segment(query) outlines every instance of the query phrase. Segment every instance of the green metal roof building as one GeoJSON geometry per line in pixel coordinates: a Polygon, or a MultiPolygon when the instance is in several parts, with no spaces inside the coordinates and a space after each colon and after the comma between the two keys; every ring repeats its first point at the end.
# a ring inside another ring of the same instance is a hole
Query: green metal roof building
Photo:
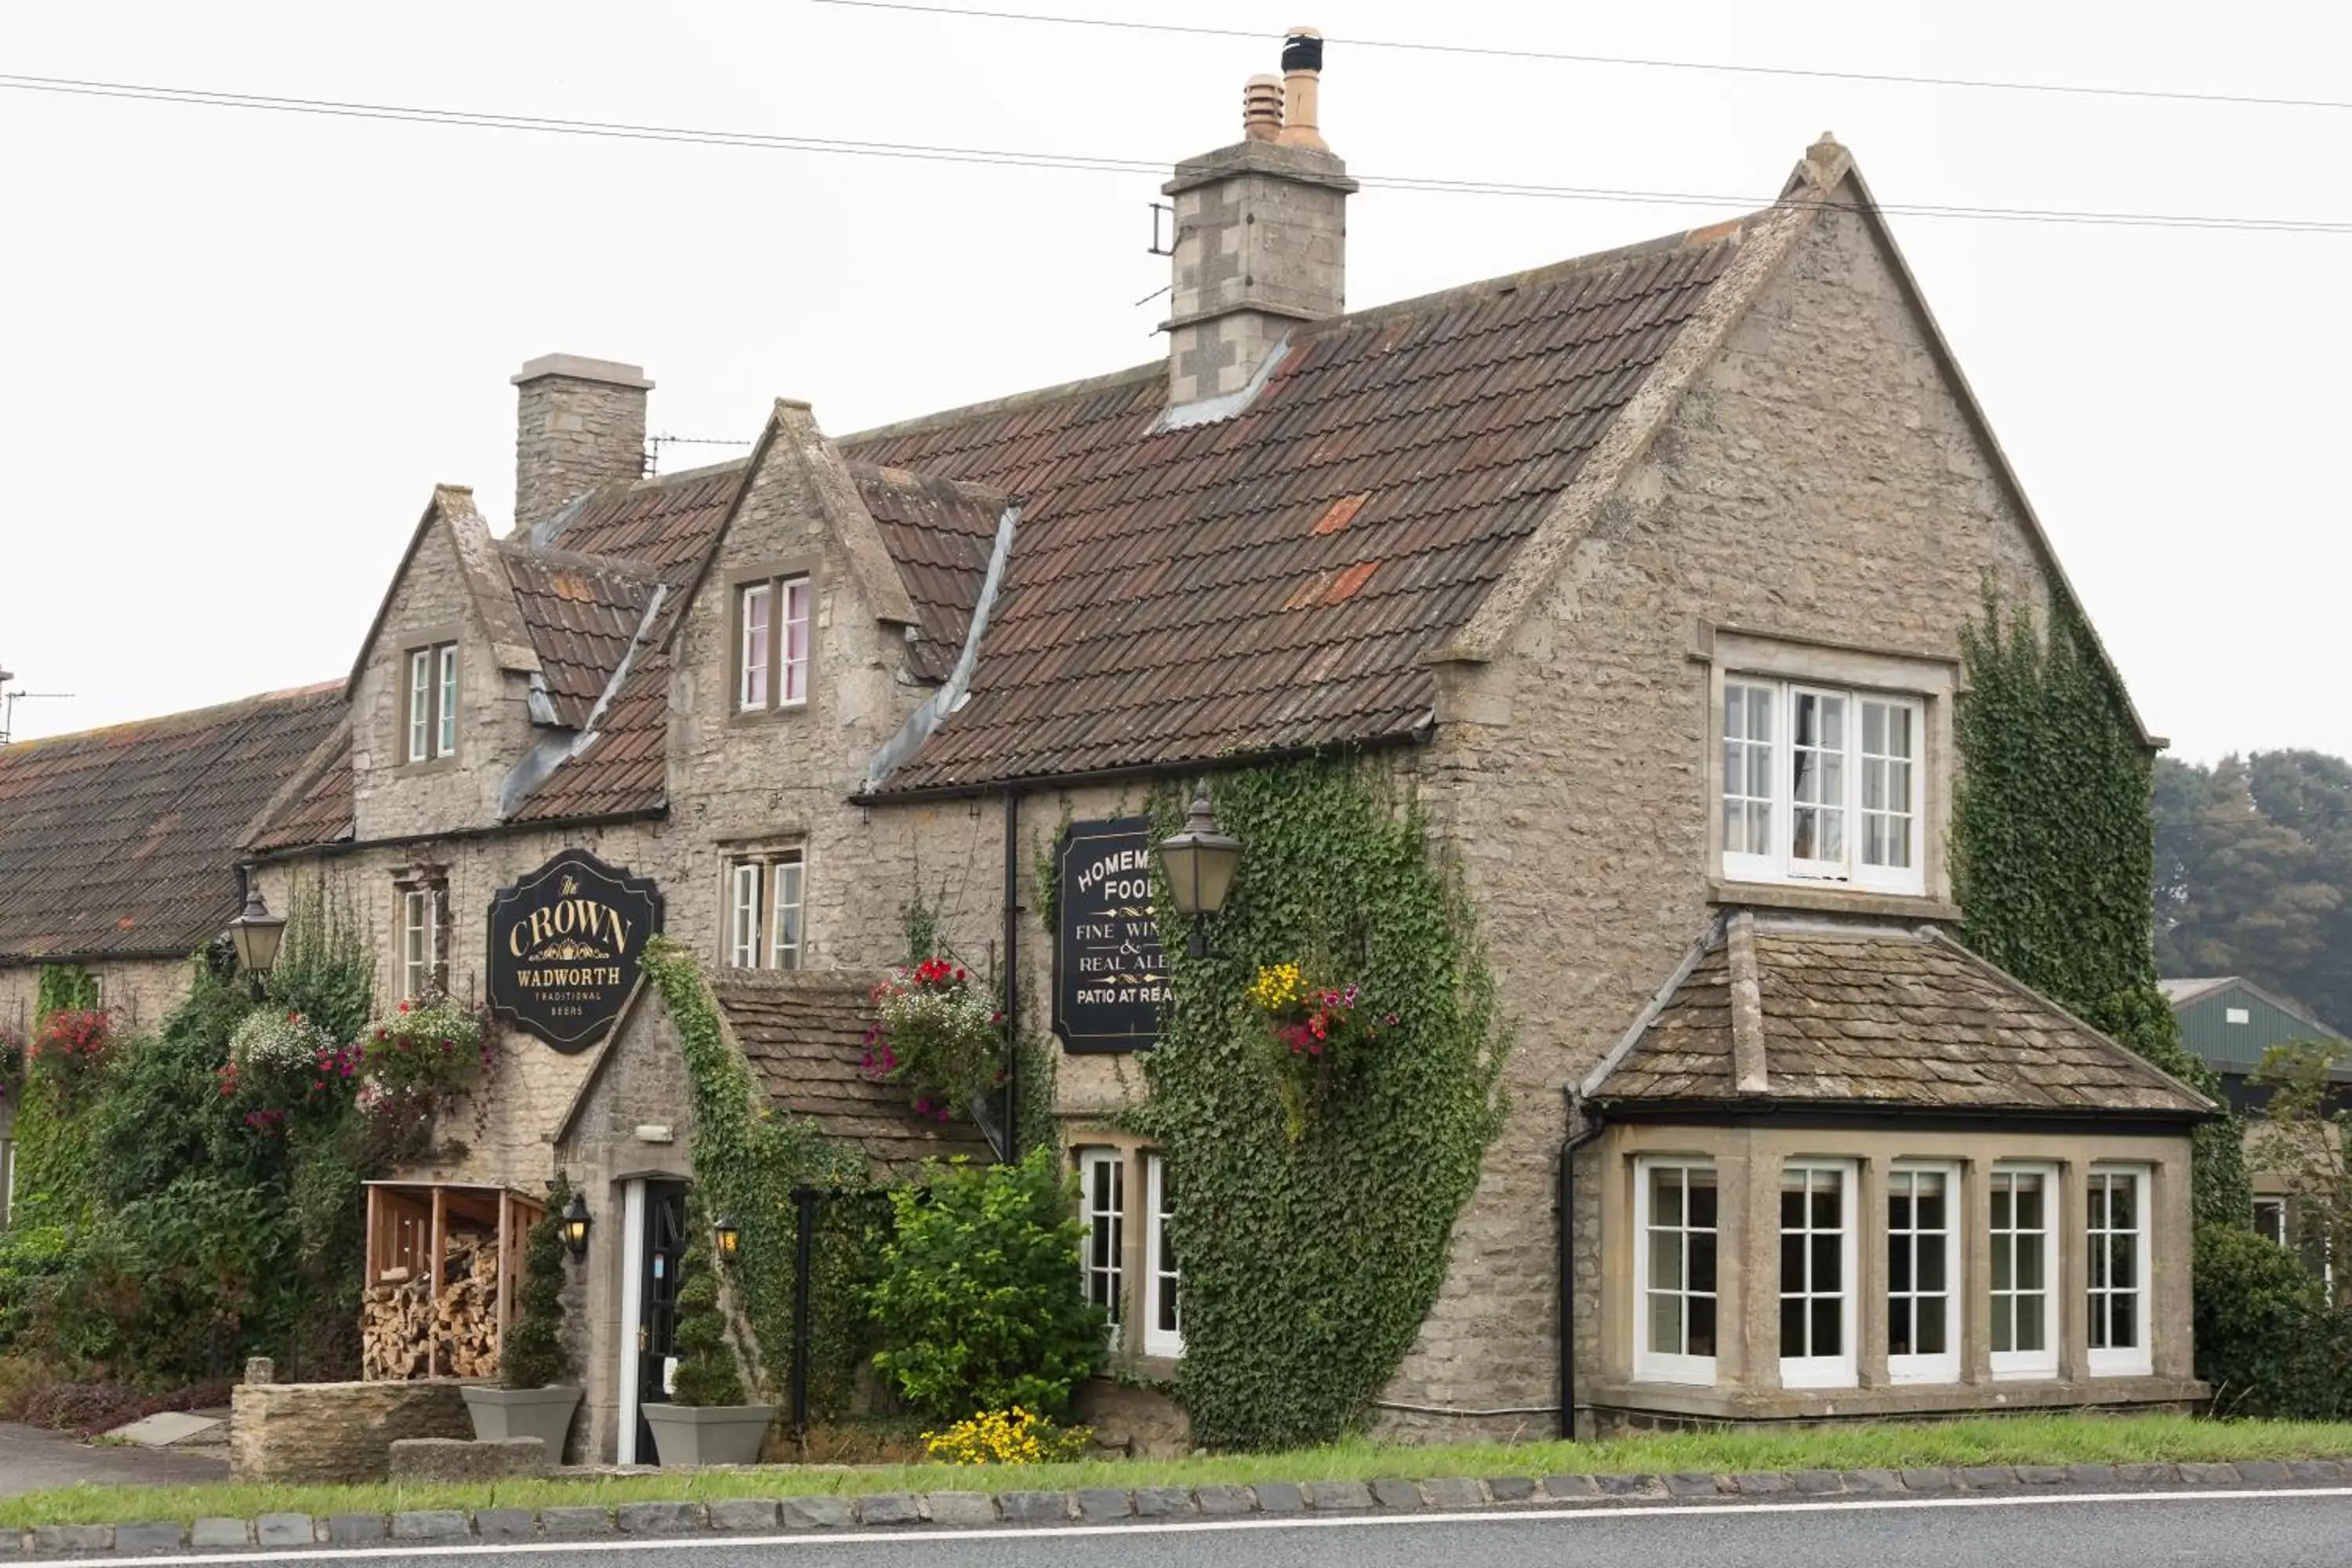
{"type": "MultiPolygon", "coordinates": [[[[2300,1007],[2267,992],[2241,976],[2165,979],[2159,984],[2179,1023],[2183,1043],[2221,1075],[2231,1103],[2241,1109],[2252,1109],[2268,1099],[2266,1091],[2249,1089],[2245,1079],[2260,1067],[2270,1047],[2301,1041],[2350,1045],[2346,1037],[2300,1007]]],[[[2352,1067],[2337,1068],[2335,1078],[2352,1084],[2352,1067]]]]}

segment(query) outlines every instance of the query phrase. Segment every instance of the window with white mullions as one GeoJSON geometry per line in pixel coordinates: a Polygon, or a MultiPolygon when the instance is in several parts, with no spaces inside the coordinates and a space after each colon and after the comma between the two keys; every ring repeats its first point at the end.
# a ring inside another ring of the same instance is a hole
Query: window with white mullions
{"type": "Polygon", "coordinates": [[[402,893],[401,1000],[422,1001],[446,993],[445,974],[441,961],[439,920],[442,891],[437,885],[406,889],[402,893]]]}
{"type": "Polygon", "coordinates": [[[1919,700],[1732,676],[1722,685],[1722,873],[1734,880],[1837,882],[1890,891],[1924,892],[1924,706],[1919,700]]]}
{"type": "Polygon", "coordinates": [[[758,862],[745,861],[730,865],[729,964],[734,968],[758,967],[760,952],[761,868],[758,862]]]}
{"type": "Polygon", "coordinates": [[[437,755],[453,756],[457,748],[457,649],[454,644],[442,646],[438,652],[437,755]]]}
{"type": "Polygon", "coordinates": [[[457,749],[457,648],[454,641],[410,650],[407,662],[407,684],[404,698],[404,762],[415,763],[455,756],[457,749]]]}
{"type": "Polygon", "coordinates": [[[2153,1370],[2148,1331],[2147,1173],[2143,1169],[2094,1169],[2086,1177],[2086,1214],[2089,1371],[2095,1375],[2146,1373],[2153,1370]]]}
{"type": "Polygon", "coordinates": [[[1858,1380],[1853,1315],[1854,1227],[1850,1217],[1853,1167],[1845,1164],[1811,1163],[1787,1165],[1782,1173],[1780,1210],[1780,1369],[1783,1386],[1850,1386],[1858,1380]]]}
{"type": "Polygon", "coordinates": [[[1959,1378],[1958,1319],[1953,1308],[1959,1261],[1954,1216],[1958,1183],[1956,1168],[1898,1166],[1887,1177],[1887,1232],[1888,1373],[1894,1382],[1955,1382],[1959,1378]]]}
{"type": "Polygon", "coordinates": [[[1117,1149],[1085,1150],[1080,1154],[1081,1218],[1085,1227],[1083,1265],[1087,1300],[1106,1310],[1112,1346],[1118,1345],[1122,1314],[1124,1246],[1124,1154],[1117,1149]]]}
{"type": "Polygon", "coordinates": [[[1775,852],[1774,820],[1774,729],[1775,690],[1770,687],[1733,682],[1726,684],[1724,750],[1724,843],[1727,857],[1771,857],[1775,852]]]}
{"type": "Polygon", "coordinates": [[[2252,1204],[2253,1228],[2256,1233],[2282,1246],[2287,1245],[2288,1230],[2285,1199],[2274,1197],[2257,1197],[2252,1204]]]}
{"type": "Polygon", "coordinates": [[[1148,1205],[1146,1306],[1144,1352],[1151,1355],[1180,1358],[1183,1352],[1181,1310],[1181,1273],[1169,1236],[1169,1225],[1174,1212],[1174,1189],[1166,1157],[1157,1152],[1147,1155],[1147,1198],[1148,1205]]]}
{"type": "Polygon", "coordinates": [[[1717,1329],[1717,1194],[1716,1172],[1710,1163],[1646,1159],[1635,1166],[1635,1375],[1645,1379],[1707,1384],[1715,1383],[1717,1329]]]}
{"type": "Polygon", "coordinates": [[[724,960],[730,967],[790,970],[801,967],[804,952],[804,867],[800,850],[776,851],[730,861],[727,868],[727,921],[724,960]]]}
{"type": "Polygon", "coordinates": [[[773,595],[772,584],[761,583],[741,589],[739,605],[740,634],[738,709],[747,711],[767,709],[772,662],[771,643],[771,622],[773,595]]]}
{"type": "Polygon", "coordinates": [[[2053,1170],[1997,1168],[1990,1175],[1990,1363],[1995,1376],[2052,1376],[2057,1373],[2054,1212],[2055,1173],[2053,1170]]]}
{"type": "Polygon", "coordinates": [[[797,859],[780,860],[771,865],[772,903],[770,964],[775,969],[796,969],[801,966],[803,916],[803,864],[797,859]]]}

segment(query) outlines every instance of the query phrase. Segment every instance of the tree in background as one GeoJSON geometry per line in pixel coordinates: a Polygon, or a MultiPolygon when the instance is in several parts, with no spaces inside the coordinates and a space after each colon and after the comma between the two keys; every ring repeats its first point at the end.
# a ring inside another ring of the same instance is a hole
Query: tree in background
{"type": "Polygon", "coordinates": [[[2181,976],[2237,974],[2300,1003],[2335,1027],[2352,1024],[2352,764],[2310,751],[2231,756],[2210,767],[2159,759],[2155,774],[2155,915],[2158,960],[2164,973],[2181,976]]]}

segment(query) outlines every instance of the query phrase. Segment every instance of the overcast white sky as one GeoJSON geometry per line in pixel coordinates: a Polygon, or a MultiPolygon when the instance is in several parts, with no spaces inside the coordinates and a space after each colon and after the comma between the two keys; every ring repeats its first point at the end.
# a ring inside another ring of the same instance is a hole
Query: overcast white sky
{"type": "MultiPolygon", "coordinates": [[[[20,738],[83,728],[342,675],[434,481],[470,482],[499,528],[511,506],[513,370],[551,350],[642,363],[656,380],[655,431],[748,438],[775,395],[809,398],[832,433],[1153,359],[1167,262],[1144,252],[1155,178],[434,127],[0,90],[9,215],[0,248],[0,434],[13,475],[0,508],[0,660],[27,689],[75,694],[17,706],[20,738]]],[[[1764,198],[1815,133],[1833,128],[1886,202],[2352,221],[2352,110],[2212,105],[1717,74],[1349,47],[1349,37],[1812,68],[2352,100],[2352,5],[2263,0],[2210,5],[1686,1],[1673,7],[1196,0],[1182,7],[1023,0],[1030,9],[1264,29],[1266,42],[765,3],[273,5],[214,3],[0,7],[0,72],[380,103],[1169,162],[1235,140],[1242,79],[1276,65],[1280,29],[1308,21],[1330,33],[1323,126],[1354,172],[1764,198]]],[[[2259,234],[1896,216],[1895,229],[2148,721],[2187,757],[2294,745],[2352,754],[2352,707],[2335,696],[2352,545],[2340,463],[2352,409],[2352,234],[2259,234]]],[[[1369,305],[1685,227],[1737,208],[1365,191],[1350,207],[1349,302],[1369,305]]],[[[677,447],[673,468],[726,454],[677,447]]]]}

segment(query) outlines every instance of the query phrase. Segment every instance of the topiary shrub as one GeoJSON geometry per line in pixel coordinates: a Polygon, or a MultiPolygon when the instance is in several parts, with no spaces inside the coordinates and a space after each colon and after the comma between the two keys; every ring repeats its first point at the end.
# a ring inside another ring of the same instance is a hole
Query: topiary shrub
{"type": "Polygon", "coordinates": [[[562,1298],[565,1247],[562,1234],[562,1213],[572,1195],[567,1179],[560,1173],[549,1188],[546,1207],[541,1218],[527,1230],[522,1279],[517,1300],[517,1311],[502,1343],[501,1375],[504,1387],[512,1390],[539,1389],[566,1384],[572,1377],[572,1358],[562,1338],[564,1313],[562,1298]]]}
{"type": "Polygon", "coordinates": [[[2320,1280],[2293,1251],[2236,1226],[2209,1222],[2197,1226],[2194,1259],[2194,1331],[2199,1374],[2213,1385],[2216,1415],[2310,1420],[2352,1419],[2352,1310],[2328,1305],[2320,1280]]]}
{"type": "Polygon", "coordinates": [[[1076,1186],[1049,1149],[1040,1148],[1014,1165],[973,1166],[962,1158],[926,1166],[928,1192],[904,1187],[892,1194],[897,1233],[883,1249],[882,1272],[868,1299],[882,1349],[873,1359],[914,1414],[945,1422],[1015,1405],[1055,1419],[1066,1415],[1075,1385],[1097,1368],[1106,1353],[1108,1321],[1084,1296],[1076,1186]]]}
{"type": "Polygon", "coordinates": [[[698,1205],[689,1204],[687,1221],[688,1242],[679,1265],[682,1282],[676,1301],[675,1352],[677,1363],[672,1382],[672,1403],[690,1406],[742,1405],[748,1402],[733,1347],[729,1342],[719,1279],[704,1238],[708,1228],[698,1205]]]}

